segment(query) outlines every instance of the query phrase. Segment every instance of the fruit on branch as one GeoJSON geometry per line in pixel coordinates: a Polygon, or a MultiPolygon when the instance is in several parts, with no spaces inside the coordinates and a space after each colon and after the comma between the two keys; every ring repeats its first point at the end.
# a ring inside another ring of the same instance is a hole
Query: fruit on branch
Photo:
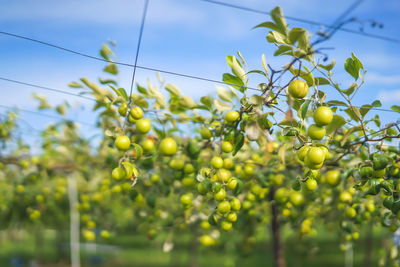
{"type": "Polygon", "coordinates": [[[356,217],[357,212],[356,211],[353,207],[348,207],[345,212],[345,213],[348,218],[352,218],[356,217]]]}
{"type": "Polygon", "coordinates": [[[336,170],[331,170],[326,173],[326,175],[325,180],[327,184],[333,187],[335,187],[340,184],[340,171],[336,170]]]}
{"type": "Polygon", "coordinates": [[[240,200],[236,198],[232,198],[230,202],[231,210],[234,211],[239,211],[241,208],[241,204],[240,200]]]}
{"type": "Polygon", "coordinates": [[[233,151],[233,145],[229,142],[227,141],[223,141],[221,147],[222,151],[226,153],[229,153],[233,151]]]}
{"type": "Polygon", "coordinates": [[[341,192],[339,196],[339,200],[344,203],[349,203],[349,205],[352,201],[352,196],[349,192],[345,191],[343,192],[341,192]]]}
{"type": "Polygon", "coordinates": [[[218,205],[217,211],[222,214],[226,214],[226,213],[230,212],[231,208],[231,207],[229,202],[225,200],[226,201],[221,201],[218,205]]]}
{"type": "Polygon", "coordinates": [[[215,241],[211,236],[207,235],[202,235],[200,239],[201,244],[204,246],[211,246],[215,245],[215,241]]]}
{"type": "Polygon", "coordinates": [[[289,83],[288,91],[291,97],[299,99],[303,98],[307,95],[308,91],[308,86],[306,82],[299,80],[294,80],[289,83]]]}
{"type": "Polygon", "coordinates": [[[184,173],[187,174],[191,174],[195,172],[195,169],[193,165],[189,163],[187,163],[186,165],[185,163],[184,169],[184,173]]]}
{"type": "Polygon", "coordinates": [[[291,203],[295,206],[299,206],[303,204],[304,203],[304,199],[303,195],[299,192],[295,191],[291,191],[290,196],[289,194],[289,199],[291,203]]]}
{"type": "Polygon", "coordinates": [[[306,161],[307,161],[311,164],[317,165],[323,163],[325,159],[325,151],[319,147],[311,147],[308,151],[306,155],[306,161]]]}
{"type": "Polygon", "coordinates": [[[316,109],[316,110],[313,117],[314,121],[315,122],[317,126],[323,126],[327,125],[331,123],[333,118],[332,110],[328,107],[324,106],[321,106],[316,109]]]}
{"type": "Polygon", "coordinates": [[[386,173],[386,169],[381,169],[379,170],[373,170],[372,172],[372,176],[375,178],[380,178],[384,177],[386,173]]]}
{"type": "Polygon", "coordinates": [[[129,137],[125,136],[118,136],[115,141],[115,144],[116,148],[122,151],[125,151],[129,149],[131,144],[129,137]]]}
{"type": "Polygon", "coordinates": [[[133,124],[134,123],[138,122],[137,121],[130,113],[128,116],[128,121],[133,124]]]}
{"type": "Polygon", "coordinates": [[[373,166],[374,170],[380,170],[385,169],[389,162],[389,158],[387,156],[380,154],[373,153],[373,166]]]}
{"type": "Polygon", "coordinates": [[[286,188],[282,187],[280,188],[278,188],[275,192],[274,198],[277,203],[284,204],[288,199],[289,192],[286,188]]]}
{"type": "Polygon", "coordinates": [[[177,145],[176,141],[173,138],[169,137],[165,137],[160,143],[159,149],[161,153],[161,154],[169,156],[176,154],[177,150],[177,145]]]}
{"type": "Polygon", "coordinates": [[[234,212],[230,212],[227,216],[227,220],[231,222],[236,222],[237,220],[237,214],[234,212]]]}
{"type": "Polygon", "coordinates": [[[149,132],[151,128],[151,124],[150,120],[146,118],[143,118],[136,121],[136,128],[139,133],[145,133],[149,132]]]}
{"type": "Polygon", "coordinates": [[[325,128],[318,126],[314,124],[313,124],[309,126],[307,133],[309,137],[313,140],[322,140],[324,137],[326,133],[326,132],[325,128]]]}
{"type": "Polygon", "coordinates": [[[218,169],[222,168],[224,163],[222,158],[217,156],[216,156],[212,158],[211,161],[211,166],[216,169],[218,169]]]}
{"type": "Polygon", "coordinates": [[[235,111],[230,111],[226,113],[225,119],[228,123],[232,123],[237,121],[238,120],[240,116],[239,112],[235,111]]]}
{"type": "Polygon", "coordinates": [[[142,146],[144,150],[144,151],[149,152],[153,150],[155,145],[154,146],[154,141],[151,139],[148,138],[146,139],[142,142],[142,146]]]}
{"type": "Polygon", "coordinates": [[[118,108],[118,112],[121,116],[125,117],[128,109],[128,107],[127,103],[122,103],[118,108]]]}
{"type": "Polygon", "coordinates": [[[143,116],[143,110],[139,107],[135,107],[131,109],[130,112],[130,116],[131,116],[136,120],[138,120],[142,118],[143,116]]]}
{"type": "Polygon", "coordinates": [[[183,194],[180,199],[181,204],[185,206],[186,207],[190,207],[192,203],[192,199],[190,194],[183,194]]]}
{"type": "Polygon", "coordinates": [[[313,191],[317,189],[318,185],[317,181],[315,179],[309,178],[305,183],[306,189],[310,191],[313,191]]]}
{"type": "Polygon", "coordinates": [[[238,184],[238,180],[236,178],[232,178],[228,181],[227,188],[231,190],[235,190],[238,184]]]}
{"type": "Polygon", "coordinates": [[[221,229],[225,231],[230,231],[232,228],[232,223],[228,221],[222,221],[221,224],[221,229]]]}
{"type": "Polygon", "coordinates": [[[185,165],[185,161],[181,158],[175,158],[170,161],[169,165],[172,169],[179,170],[183,169],[185,165]]]}
{"type": "Polygon", "coordinates": [[[214,193],[214,196],[213,196],[216,201],[223,201],[226,197],[226,193],[225,189],[221,188],[220,190],[214,193]]]}
{"type": "Polygon", "coordinates": [[[225,158],[223,161],[223,167],[226,169],[232,169],[234,165],[234,163],[232,159],[230,158],[225,158]]]}
{"type": "Polygon", "coordinates": [[[205,127],[202,127],[200,130],[200,134],[203,139],[207,139],[207,140],[211,138],[212,136],[212,131],[209,129],[205,127]]]}
{"type": "Polygon", "coordinates": [[[231,172],[228,170],[222,168],[217,171],[217,176],[218,180],[224,183],[227,183],[229,180],[231,176],[231,172]]]}
{"type": "Polygon", "coordinates": [[[307,154],[309,149],[310,149],[310,146],[305,145],[301,147],[297,152],[297,156],[300,161],[304,161],[305,158],[307,154]]]}
{"type": "Polygon", "coordinates": [[[112,178],[116,180],[120,180],[125,178],[127,174],[126,173],[124,169],[119,167],[117,167],[113,169],[112,174],[112,178]]]}

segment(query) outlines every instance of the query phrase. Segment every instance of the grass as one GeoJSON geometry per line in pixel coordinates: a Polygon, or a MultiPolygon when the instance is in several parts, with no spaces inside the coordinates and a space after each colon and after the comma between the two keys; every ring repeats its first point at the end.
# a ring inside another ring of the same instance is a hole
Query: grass
{"type": "MultiPolygon", "coordinates": [[[[227,266],[273,266],[272,251],[270,243],[266,237],[260,239],[250,253],[236,252],[229,248],[229,244],[224,248],[216,248],[208,249],[198,246],[194,253],[190,234],[175,237],[174,249],[168,253],[162,252],[162,242],[149,242],[144,235],[123,235],[110,238],[105,251],[101,245],[97,251],[82,249],[81,258],[82,266],[111,266],[115,267],[130,266],[150,267],[161,266],[197,266],[202,267],[227,266]]],[[[29,262],[39,257],[39,266],[69,266],[69,251],[68,243],[64,241],[62,249],[57,249],[54,231],[47,230],[43,236],[43,245],[38,249],[33,235],[26,235],[9,238],[4,233],[0,234],[0,266],[29,266],[29,262]]],[[[339,248],[339,242],[335,234],[324,232],[312,240],[300,241],[293,234],[285,237],[285,257],[287,261],[287,266],[306,267],[321,266],[327,267],[344,265],[344,254],[339,248]]],[[[354,244],[354,266],[364,266],[365,246],[365,240],[361,239],[354,244]]],[[[371,266],[377,266],[378,258],[376,252],[383,247],[382,243],[384,239],[382,233],[375,232],[374,236],[371,266]]]]}

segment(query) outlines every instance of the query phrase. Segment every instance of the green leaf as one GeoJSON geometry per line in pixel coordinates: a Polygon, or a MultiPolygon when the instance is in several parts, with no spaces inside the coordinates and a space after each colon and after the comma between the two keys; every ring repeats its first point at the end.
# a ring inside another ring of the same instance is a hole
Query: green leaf
{"type": "Polygon", "coordinates": [[[253,30],[255,28],[262,28],[260,27],[266,28],[273,29],[271,30],[278,31],[278,33],[281,29],[274,23],[269,21],[265,22],[264,22],[255,26],[254,28],[253,26],[253,30]]]}
{"type": "Polygon", "coordinates": [[[137,88],[138,92],[143,93],[141,94],[147,95],[148,93],[147,89],[143,87],[138,84],[137,83],[137,88]]]}
{"type": "Polygon", "coordinates": [[[49,109],[53,107],[48,103],[48,102],[45,96],[35,93],[32,93],[33,98],[34,98],[39,101],[39,104],[38,109],[40,110],[45,109],[49,109]]]}
{"type": "Polygon", "coordinates": [[[363,65],[359,59],[353,54],[355,53],[352,53],[352,57],[354,62],[355,67],[359,69],[364,69],[363,65]]]}
{"type": "Polygon", "coordinates": [[[345,94],[349,96],[354,92],[358,85],[356,83],[352,83],[348,89],[344,90],[339,90],[341,91],[345,94]]]}
{"type": "Polygon", "coordinates": [[[242,182],[239,178],[237,181],[237,185],[233,192],[236,197],[242,190],[244,183],[243,185],[243,180],[242,182]]]}
{"type": "Polygon", "coordinates": [[[238,131],[236,131],[234,137],[234,145],[233,156],[235,156],[239,150],[240,150],[244,143],[244,135],[238,131]]]}
{"type": "Polygon", "coordinates": [[[345,110],[344,111],[349,115],[351,119],[355,121],[359,121],[360,116],[361,118],[361,112],[360,114],[359,108],[352,106],[345,110]]]}
{"type": "Polygon", "coordinates": [[[221,99],[227,102],[232,102],[232,96],[230,92],[225,88],[221,86],[216,86],[218,95],[221,99]]]}
{"type": "Polygon", "coordinates": [[[388,128],[386,131],[387,134],[389,135],[393,135],[393,136],[398,134],[396,130],[392,128],[388,128]]]}
{"type": "Polygon", "coordinates": [[[275,8],[270,12],[270,14],[272,19],[277,27],[279,32],[285,35],[288,30],[287,24],[283,15],[281,8],[279,6],[275,8]]]}
{"type": "Polygon", "coordinates": [[[315,77],[317,78],[314,78],[316,86],[317,85],[326,85],[330,84],[329,80],[325,79],[327,78],[319,77],[315,77]]]}
{"type": "Polygon", "coordinates": [[[303,67],[306,71],[305,75],[300,75],[300,77],[304,79],[307,83],[309,86],[313,86],[315,84],[315,80],[311,70],[308,67],[304,66],[303,67]]]}
{"type": "Polygon", "coordinates": [[[119,96],[120,96],[127,101],[128,101],[128,97],[126,92],[124,88],[120,88],[116,89],[116,88],[110,85],[108,86],[119,96]]]}
{"type": "Polygon", "coordinates": [[[257,121],[248,121],[245,126],[245,132],[248,139],[253,141],[257,140],[260,136],[261,132],[261,128],[259,126],[257,121]]]}
{"type": "Polygon", "coordinates": [[[112,84],[116,86],[119,84],[114,80],[110,79],[107,79],[99,78],[99,82],[104,85],[105,84],[112,84]]]}
{"type": "Polygon", "coordinates": [[[107,65],[103,70],[103,71],[111,74],[116,75],[118,74],[118,69],[116,65],[113,63],[111,63],[107,65]]]}
{"type": "Polygon", "coordinates": [[[328,71],[331,71],[334,67],[336,63],[336,61],[334,58],[333,61],[329,64],[325,65],[321,64],[318,64],[318,66],[328,71]]]}
{"type": "Polygon", "coordinates": [[[346,121],[342,116],[338,115],[334,115],[332,121],[329,125],[326,126],[326,134],[329,135],[333,133],[338,129],[345,125],[346,123],[346,121]]]}
{"type": "MultiPolygon", "coordinates": [[[[356,58],[347,58],[345,62],[345,70],[356,80],[359,78],[360,74],[359,74],[361,66],[362,66],[361,62],[356,58]]],[[[354,55],[353,53],[352,55],[354,55]]]]}
{"type": "Polygon", "coordinates": [[[182,94],[181,93],[179,89],[176,85],[172,84],[167,84],[165,87],[166,90],[172,95],[178,97],[182,94]]]}
{"type": "Polygon", "coordinates": [[[373,121],[377,127],[380,127],[381,126],[381,122],[379,116],[380,115],[376,115],[373,119],[370,120],[373,121]]]}
{"type": "Polygon", "coordinates": [[[301,115],[300,117],[304,120],[306,116],[308,109],[309,106],[311,102],[311,100],[306,100],[302,106],[301,111],[301,115]]]}
{"type": "Polygon", "coordinates": [[[256,106],[261,106],[263,105],[264,97],[259,95],[254,95],[250,97],[249,100],[250,103],[256,106]]]}
{"type": "Polygon", "coordinates": [[[195,101],[189,96],[184,96],[179,100],[179,104],[184,107],[190,109],[192,109],[197,106],[196,105],[195,101]]]}
{"type": "Polygon", "coordinates": [[[376,100],[372,103],[370,104],[374,107],[382,107],[382,105],[381,101],[377,100],[376,100]]]}
{"type": "Polygon", "coordinates": [[[135,143],[132,144],[136,153],[137,157],[138,158],[142,156],[143,150],[140,145],[139,145],[135,143]]]}
{"type": "Polygon", "coordinates": [[[214,104],[217,110],[222,112],[227,111],[232,109],[231,105],[228,104],[219,100],[220,99],[215,99],[214,102],[214,104]]]}
{"type": "Polygon", "coordinates": [[[400,106],[396,105],[392,105],[394,106],[391,106],[391,108],[393,111],[400,112],[400,106]]]}
{"type": "Polygon", "coordinates": [[[326,104],[329,106],[342,106],[347,107],[347,104],[341,101],[337,100],[330,100],[332,101],[328,101],[326,104]]]}
{"type": "Polygon", "coordinates": [[[132,94],[132,103],[135,105],[137,105],[144,108],[148,108],[149,104],[144,97],[138,94],[132,94]]]}
{"type": "Polygon", "coordinates": [[[291,185],[292,189],[296,191],[300,191],[301,189],[301,183],[299,179],[295,179],[295,181],[294,179],[291,185]]]}
{"type": "Polygon", "coordinates": [[[226,57],[226,61],[230,68],[231,67],[232,69],[233,64],[233,62],[235,59],[237,63],[241,68],[242,66],[240,62],[235,56],[227,55],[226,57]]]}
{"type": "Polygon", "coordinates": [[[80,83],[76,82],[70,82],[68,85],[69,87],[74,88],[83,88],[83,87],[80,83]]]}
{"type": "Polygon", "coordinates": [[[91,89],[96,93],[98,94],[102,94],[101,92],[101,88],[95,83],[90,82],[88,78],[84,77],[80,79],[85,85],[91,89]]]}
{"type": "Polygon", "coordinates": [[[343,139],[342,138],[341,142],[342,147],[346,142],[352,133],[354,133],[354,132],[362,130],[362,127],[360,126],[356,126],[347,130],[346,134],[344,134],[343,139]]]}
{"type": "Polygon", "coordinates": [[[232,67],[232,72],[240,79],[243,81],[245,81],[247,79],[245,71],[243,69],[239,63],[235,56],[233,56],[232,59],[232,64],[231,69],[232,67]]]}
{"type": "Polygon", "coordinates": [[[211,109],[212,107],[212,98],[208,96],[203,96],[202,98],[201,96],[200,102],[205,105],[208,109],[211,109]]]}
{"type": "Polygon", "coordinates": [[[213,213],[208,217],[208,221],[210,225],[217,226],[218,219],[217,218],[215,213],[213,213]]]}
{"type": "Polygon", "coordinates": [[[228,73],[224,73],[223,75],[223,79],[222,79],[226,84],[230,85],[236,89],[243,93],[245,90],[244,84],[242,80],[237,77],[232,75],[228,73]]]}
{"type": "Polygon", "coordinates": [[[237,54],[240,58],[242,62],[242,63],[247,70],[247,65],[244,59],[244,58],[240,52],[241,51],[237,51],[237,54]]]}
{"type": "Polygon", "coordinates": [[[268,67],[266,61],[265,54],[262,54],[262,64],[263,68],[265,71],[268,76],[269,71],[268,73],[268,67]]]}
{"type": "Polygon", "coordinates": [[[264,76],[267,76],[266,73],[260,70],[252,70],[246,73],[248,74],[255,73],[260,74],[264,76]]]}
{"type": "Polygon", "coordinates": [[[288,36],[289,38],[289,42],[294,45],[301,37],[301,36],[305,34],[306,30],[302,28],[295,27],[291,29],[288,36]]]}
{"type": "Polygon", "coordinates": [[[286,36],[281,33],[274,31],[273,32],[269,32],[269,34],[267,36],[267,41],[271,42],[272,43],[279,43],[286,44],[288,43],[287,40],[286,36]]]}
{"type": "Polygon", "coordinates": [[[110,60],[110,56],[114,56],[113,52],[112,51],[108,45],[107,44],[103,44],[101,50],[100,49],[100,54],[104,59],[108,61],[110,60]]]}
{"type": "Polygon", "coordinates": [[[366,104],[360,107],[360,115],[361,113],[362,118],[364,118],[366,114],[370,111],[373,106],[368,104],[366,104]]]}
{"type": "Polygon", "coordinates": [[[309,37],[308,33],[305,29],[296,27],[294,27],[289,33],[289,42],[294,45],[297,41],[298,45],[298,49],[299,48],[302,50],[306,51],[307,47],[309,43],[309,37]]]}
{"type": "Polygon", "coordinates": [[[282,54],[288,54],[285,52],[291,51],[293,50],[291,46],[287,45],[282,45],[278,46],[278,49],[274,52],[274,56],[278,56],[282,54]]]}

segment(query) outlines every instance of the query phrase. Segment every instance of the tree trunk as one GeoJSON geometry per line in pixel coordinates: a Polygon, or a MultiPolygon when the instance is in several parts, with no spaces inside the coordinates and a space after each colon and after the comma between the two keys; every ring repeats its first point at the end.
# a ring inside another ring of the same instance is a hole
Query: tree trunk
{"type": "MultiPolygon", "coordinates": [[[[191,234],[190,241],[189,263],[189,267],[198,267],[198,243],[194,235],[192,234],[191,234]]],[[[193,233],[195,232],[195,229],[192,229],[191,233],[193,233]]]]}
{"type": "Polygon", "coordinates": [[[371,258],[373,251],[373,226],[372,222],[370,222],[368,228],[368,233],[365,242],[365,249],[364,256],[365,254],[364,263],[364,267],[370,267],[372,266],[371,262],[371,258]]]}
{"type": "Polygon", "coordinates": [[[36,264],[39,264],[41,262],[42,258],[42,250],[44,242],[43,237],[43,232],[40,226],[36,226],[35,229],[34,233],[35,245],[35,258],[36,264]]]}
{"type": "Polygon", "coordinates": [[[271,188],[270,196],[271,206],[271,214],[272,218],[271,224],[271,228],[273,247],[273,254],[275,265],[277,267],[285,267],[286,265],[284,255],[284,249],[281,234],[281,226],[279,218],[279,214],[278,207],[274,199],[275,192],[276,190],[275,188],[271,188]]]}

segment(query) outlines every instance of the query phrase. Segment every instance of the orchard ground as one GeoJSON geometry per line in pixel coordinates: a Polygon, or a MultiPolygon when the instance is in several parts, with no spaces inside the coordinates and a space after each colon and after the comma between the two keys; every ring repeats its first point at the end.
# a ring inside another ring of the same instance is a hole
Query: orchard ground
{"type": "MultiPolygon", "coordinates": [[[[107,242],[99,243],[81,243],[82,266],[141,266],[145,267],[168,266],[273,266],[271,243],[268,236],[268,232],[264,232],[259,236],[251,255],[237,253],[221,248],[210,250],[199,246],[193,247],[193,236],[186,234],[179,235],[174,240],[175,244],[173,251],[163,253],[161,241],[166,237],[149,242],[145,235],[136,234],[113,236],[107,242]]],[[[43,245],[39,250],[35,245],[35,237],[26,233],[19,237],[7,238],[4,232],[0,232],[0,243],[1,247],[0,256],[0,266],[28,266],[30,261],[36,261],[41,266],[69,266],[69,240],[57,244],[54,230],[45,230],[43,245]],[[57,251],[57,245],[61,246],[61,250],[57,251]]],[[[345,261],[345,253],[339,250],[340,240],[334,232],[319,230],[320,234],[314,239],[300,241],[290,230],[284,230],[286,251],[285,255],[288,266],[343,266],[345,261]]],[[[370,266],[378,266],[379,251],[383,246],[384,239],[390,236],[379,228],[375,228],[373,232],[372,247],[370,266]]],[[[366,246],[370,240],[361,239],[354,243],[353,266],[365,266],[366,246]]],[[[363,229],[361,236],[367,236],[368,229],[363,229]]]]}

